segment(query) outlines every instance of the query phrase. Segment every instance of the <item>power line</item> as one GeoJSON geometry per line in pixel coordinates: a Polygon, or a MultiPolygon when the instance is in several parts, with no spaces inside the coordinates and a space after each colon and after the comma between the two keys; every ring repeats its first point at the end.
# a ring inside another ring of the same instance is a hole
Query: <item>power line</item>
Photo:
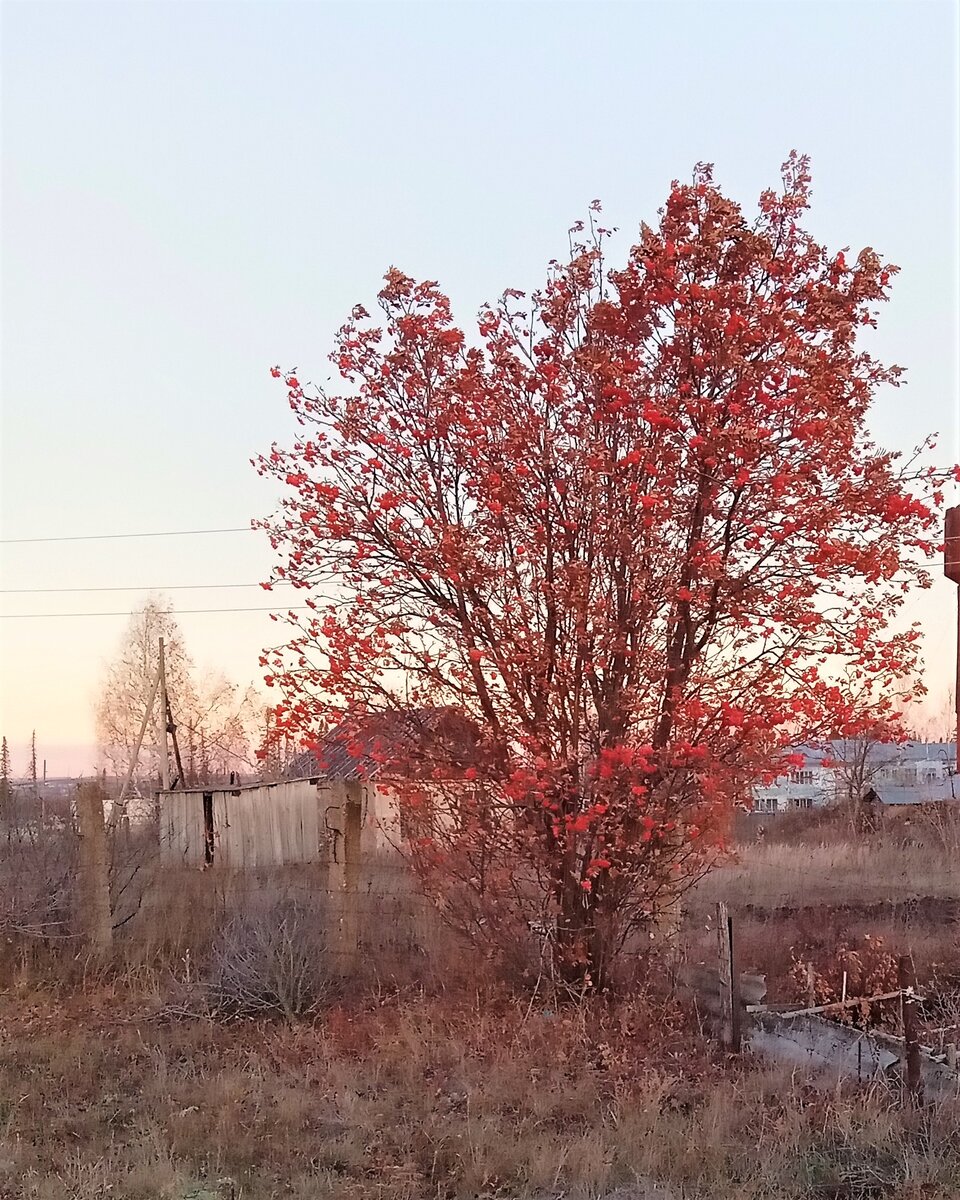
{"type": "Polygon", "coordinates": [[[189,530],[175,530],[117,533],[20,538],[1,538],[0,544],[19,544],[122,539],[225,534],[255,531],[252,526],[189,530]]]}
{"type": "MultiPolygon", "coordinates": [[[[149,587],[145,586],[106,586],[84,587],[26,588],[1,588],[0,594],[44,594],[67,593],[108,592],[163,592],[179,590],[237,589],[263,586],[258,582],[246,583],[182,584],[149,587]]],[[[270,587],[290,586],[290,580],[273,580],[270,587]]]]}
{"type": "MultiPolygon", "coordinates": [[[[24,613],[0,614],[0,620],[11,619],[41,619],[95,617],[129,617],[135,615],[128,610],[112,612],[37,613],[24,613]]],[[[176,617],[196,614],[217,613],[278,612],[277,607],[238,607],[179,610],[170,615],[176,617]]],[[[284,608],[283,612],[309,610],[309,604],[284,608]]]]}
{"type": "MultiPolygon", "coordinates": [[[[263,587],[263,581],[257,581],[246,583],[214,583],[208,584],[148,585],[100,586],[37,588],[22,587],[18,588],[0,588],[0,595],[27,594],[68,594],[114,592],[161,593],[177,590],[206,590],[239,589],[255,587],[263,587]]],[[[270,589],[282,586],[292,586],[292,581],[285,579],[275,579],[270,582],[270,589]]],[[[914,565],[932,568],[945,565],[943,558],[914,565]]]]}

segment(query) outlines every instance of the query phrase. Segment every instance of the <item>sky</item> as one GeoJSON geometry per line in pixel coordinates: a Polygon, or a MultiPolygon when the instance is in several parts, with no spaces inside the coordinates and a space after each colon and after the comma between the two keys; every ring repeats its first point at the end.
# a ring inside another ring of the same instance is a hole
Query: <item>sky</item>
{"type": "MultiPolygon", "coordinates": [[[[257,586],[273,565],[268,542],[255,532],[22,543],[21,539],[246,527],[277,501],[250,458],[293,435],[284,389],[268,376],[274,362],[322,381],[335,331],[358,300],[371,305],[388,266],[442,282],[463,322],[506,287],[534,288],[592,198],[628,238],[700,160],[714,162],[718,183],[749,210],[793,147],[813,156],[814,202],[808,227],[831,247],[870,245],[903,268],[870,349],[908,368],[908,387],[880,395],[871,423],[881,442],[906,449],[937,428],[943,463],[957,462],[957,4],[953,2],[639,2],[247,3],[6,0],[2,7],[2,209],[2,416],[0,444],[0,729],[10,740],[15,774],[24,770],[31,730],[51,774],[88,771],[95,761],[93,711],[99,680],[132,611],[149,593],[169,589],[192,657],[244,684],[259,681],[258,654],[275,636],[266,611],[271,598],[257,586]]],[[[942,578],[910,607],[925,625],[931,703],[943,703],[952,676],[956,589],[942,578]]]]}

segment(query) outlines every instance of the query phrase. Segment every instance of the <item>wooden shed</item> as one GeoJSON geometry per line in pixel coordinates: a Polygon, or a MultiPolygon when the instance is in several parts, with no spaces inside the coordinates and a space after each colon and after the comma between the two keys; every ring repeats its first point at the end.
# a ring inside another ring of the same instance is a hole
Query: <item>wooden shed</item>
{"type": "Polygon", "coordinates": [[[451,709],[419,709],[396,714],[382,714],[336,727],[314,750],[302,753],[289,764],[283,781],[250,785],[166,791],[160,794],[161,861],[165,864],[247,870],[307,863],[342,864],[347,841],[364,858],[390,853],[400,845],[404,832],[395,788],[389,778],[421,776],[439,760],[459,766],[471,752],[476,736],[474,727],[451,709]]]}
{"type": "Polygon", "coordinates": [[[162,864],[246,870],[309,863],[339,864],[342,860],[344,839],[348,831],[357,836],[360,852],[367,855],[394,848],[399,832],[395,801],[378,785],[339,780],[319,780],[314,777],[251,785],[166,791],[159,796],[161,860],[162,864]]]}

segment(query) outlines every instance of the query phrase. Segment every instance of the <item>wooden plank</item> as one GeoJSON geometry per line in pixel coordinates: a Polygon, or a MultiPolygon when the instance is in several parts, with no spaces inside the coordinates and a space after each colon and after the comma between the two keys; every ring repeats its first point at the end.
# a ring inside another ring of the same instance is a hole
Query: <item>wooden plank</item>
{"type": "Polygon", "coordinates": [[[180,864],[198,867],[203,865],[203,846],[202,803],[199,795],[171,792],[161,798],[161,810],[167,812],[171,828],[170,833],[171,851],[180,864]]]}
{"type": "Polygon", "coordinates": [[[229,848],[223,863],[232,870],[239,870],[243,868],[244,858],[244,795],[233,796],[223,793],[221,798],[228,825],[221,833],[229,848]]]}
{"type": "Polygon", "coordinates": [[[159,804],[161,823],[160,850],[160,858],[163,865],[174,865],[180,856],[179,851],[180,828],[173,805],[170,798],[161,796],[159,804]]]}
{"type": "Polygon", "coordinates": [[[904,1043],[904,1067],[905,1101],[914,1106],[919,1106],[922,1102],[922,1079],[917,1014],[917,998],[915,990],[915,977],[911,955],[901,955],[898,959],[898,979],[901,989],[901,1008],[904,1043]]]}
{"type": "Polygon", "coordinates": [[[384,836],[384,827],[382,823],[386,809],[386,798],[382,790],[374,783],[362,784],[363,832],[364,847],[368,854],[374,854],[380,849],[384,836]]]}
{"type": "Polygon", "coordinates": [[[215,862],[228,869],[233,869],[242,864],[242,851],[240,817],[241,809],[241,797],[235,797],[222,792],[216,792],[213,797],[215,840],[215,862]]]}
{"type": "Polygon", "coordinates": [[[273,857],[272,834],[270,815],[270,808],[280,787],[269,789],[262,789],[252,802],[252,813],[257,865],[258,868],[268,868],[276,865],[273,857]]]}
{"type": "Polygon", "coordinates": [[[307,863],[315,861],[317,853],[316,840],[316,787],[308,782],[298,787],[295,794],[295,801],[290,805],[285,824],[285,838],[289,845],[290,862],[307,863]],[[310,820],[312,814],[313,820],[313,844],[310,839],[310,820]]]}
{"type": "Polygon", "coordinates": [[[807,996],[807,1003],[808,1009],[813,1009],[816,1004],[815,979],[815,973],[813,963],[809,961],[805,963],[805,973],[807,996]]]}
{"type": "Polygon", "coordinates": [[[245,846],[244,842],[245,832],[245,795],[232,797],[230,806],[229,859],[225,864],[233,870],[243,870],[245,862],[245,846]]]}
{"type": "Polygon", "coordinates": [[[197,865],[198,852],[194,844],[194,832],[191,826],[191,813],[186,796],[170,793],[162,799],[161,803],[166,806],[175,829],[173,840],[173,849],[179,859],[191,865],[197,865]]]}
{"type": "Polygon", "coordinates": [[[327,823],[328,809],[333,804],[331,789],[328,784],[320,784],[316,787],[313,803],[305,806],[303,813],[303,835],[308,852],[307,861],[321,861],[321,847],[323,859],[329,864],[332,860],[332,837],[327,827],[327,823]]]}
{"type": "Polygon", "coordinates": [[[291,838],[291,815],[294,807],[288,795],[283,803],[275,806],[273,817],[276,823],[275,836],[277,847],[278,861],[283,865],[298,862],[296,847],[291,838]]]}
{"type": "MultiPolygon", "coordinates": [[[[212,804],[214,839],[214,851],[213,866],[228,868],[232,865],[233,853],[233,811],[228,799],[222,791],[213,791],[212,796],[212,804]]],[[[201,806],[201,834],[202,838],[202,804],[201,806]]]]}
{"type": "Polygon", "coordinates": [[[741,1038],[741,1019],[738,975],[735,951],[733,921],[725,903],[721,902],[717,904],[717,928],[720,989],[722,1012],[721,1040],[725,1049],[732,1053],[739,1053],[741,1038]]]}
{"type": "Polygon", "coordinates": [[[320,809],[323,800],[320,794],[322,789],[308,781],[301,790],[299,803],[295,812],[294,832],[298,845],[299,862],[314,863],[320,861],[320,842],[321,838],[320,809]]]}
{"type": "Polygon", "coordinates": [[[858,1006],[896,999],[900,997],[901,991],[897,991],[866,997],[857,997],[822,1005],[795,1010],[783,1011],[767,1006],[748,1006],[748,1012],[755,1007],[759,1011],[775,1012],[778,1017],[782,1019],[811,1016],[858,1006]]]}
{"type": "MultiPolygon", "coordinates": [[[[183,794],[183,803],[188,814],[187,823],[190,830],[190,852],[191,860],[198,867],[202,868],[205,864],[206,833],[203,806],[203,793],[183,794]]],[[[219,848],[217,819],[214,813],[214,839],[215,859],[219,848]]]]}
{"type": "Polygon", "coordinates": [[[262,865],[260,850],[260,846],[262,835],[261,823],[259,819],[260,808],[247,796],[245,808],[246,821],[244,843],[245,869],[256,869],[262,865]]]}
{"type": "Polygon", "coordinates": [[[181,801],[183,815],[184,827],[188,835],[188,853],[191,860],[196,866],[202,866],[204,861],[204,837],[202,801],[198,804],[195,796],[190,797],[182,796],[181,801]]]}
{"type": "Polygon", "coordinates": [[[299,863],[307,862],[308,847],[305,845],[302,826],[304,810],[309,808],[313,801],[314,789],[306,781],[295,781],[289,785],[289,797],[286,816],[287,840],[291,842],[293,851],[292,861],[299,863]]]}
{"type": "MultiPolygon", "coordinates": [[[[304,807],[304,788],[298,788],[283,815],[280,832],[283,843],[283,863],[306,863],[304,840],[300,829],[304,807]]],[[[312,788],[307,791],[308,797],[313,798],[312,788]]]]}
{"type": "Polygon", "coordinates": [[[285,814],[289,812],[293,799],[291,792],[291,786],[288,782],[283,789],[283,798],[282,803],[269,803],[271,799],[269,793],[265,798],[269,805],[268,812],[271,836],[273,859],[276,865],[280,866],[285,864],[282,830],[282,822],[285,814]]]}
{"type": "Polygon", "coordinates": [[[166,832],[165,845],[161,845],[161,854],[175,864],[188,861],[188,849],[187,832],[184,826],[184,815],[181,811],[180,797],[169,794],[161,797],[160,804],[161,813],[165,823],[166,832]]]}
{"type": "Polygon", "coordinates": [[[260,795],[260,801],[257,807],[257,822],[260,829],[260,845],[263,857],[260,861],[260,866],[283,866],[283,853],[277,843],[280,838],[280,810],[285,806],[288,784],[282,784],[278,787],[264,788],[260,795]]]}
{"type": "Polygon", "coordinates": [[[243,797],[242,825],[243,860],[241,865],[244,870],[254,870],[258,867],[257,852],[257,834],[255,820],[255,810],[250,793],[243,797]]]}

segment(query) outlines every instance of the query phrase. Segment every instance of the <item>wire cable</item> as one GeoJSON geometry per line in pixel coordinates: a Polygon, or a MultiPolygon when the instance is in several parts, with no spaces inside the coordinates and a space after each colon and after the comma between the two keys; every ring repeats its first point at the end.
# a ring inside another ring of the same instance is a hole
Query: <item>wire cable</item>
{"type": "Polygon", "coordinates": [[[256,532],[252,526],[190,530],[171,530],[136,532],[18,538],[1,538],[0,544],[26,544],[100,540],[207,535],[213,535],[244,532],[256,532]]]}
{"type": "MultiPolygon", "coordinates": [[[[276,579],[269,581],[270,588],[263,587],[266,580],[246,583],[226,583],[159,585],[144,586],[138,585],[106,585],[75,587],[32,588],[26,587],[0,588],[0,595],[27,594],[68,594],[118,592],[159,593],[183,590],[209,590],[240,589],[258,587],[267,590],[283,586],[292,586],[292,581],[288,579],[276,579]]],[[[915,564],[927,568],[943,567],[945,563],[945,559],[934,559],[915,564]]],[[[227,610],[203,610],[207,611],[229,611],[227,610]]]]}
{"type": "MultiPolygon", "coordinates": [[[[44,594],[67,593],[108,592],[164,592],[178,590],[237,589],[263,586],[261,582],[241,583],[187,584],[156,586],[103,586],[81,587],[27,588],[1,588],[0,594],[44,594]]],[[[271,587],[291,585],[289,580],[271,580],[271,587]]]]}
{"type": "MultiPolygon", "coordinates": [[[[136,614],[128,610],[110,612],[37,613],[0,613],[0,620],[13,619],[59,619],[93,617],[130,617],[136,614]]],[[[169,614],[174,617],[197,614],[222,613],[278,612],[277,607],[238,607],[177,610],[169,614]]],[[[303,611],[310,609],[309,604],[284,608],[282,612],[303,611]]]]}

